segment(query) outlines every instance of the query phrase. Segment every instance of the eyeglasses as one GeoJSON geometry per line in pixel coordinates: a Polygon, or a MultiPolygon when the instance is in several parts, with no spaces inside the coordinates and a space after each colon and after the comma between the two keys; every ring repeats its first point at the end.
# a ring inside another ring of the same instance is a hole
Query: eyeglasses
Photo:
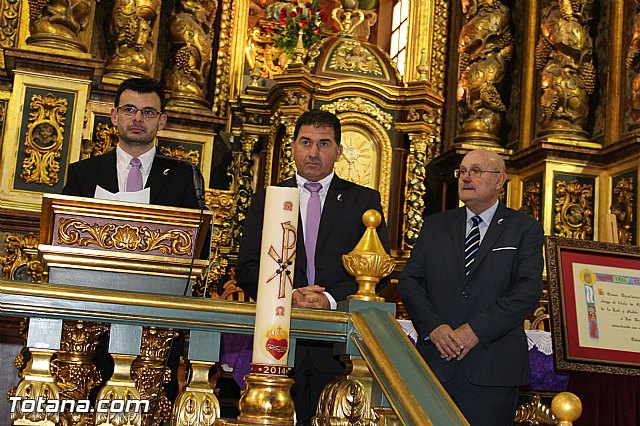
{"type": "Polygon", "coordinates": [[[151,107],[147,107],[140,109],[132,105],[125,105],[115,108],[120,112],[126,116],[135,116],[138,111],[140,111],[144,119],[150,119],[158,117],[162,113],[151,107]]]}
{"type": "Polygon", "coordinates": [[[475,167],[468,169],[460,167],[454,170],[454,178],[462,178],[468,172],[470,179],[477,179],[481,177],[482,173],[502,173],[499,171],[483,170],[479,168],[475,167]]]}

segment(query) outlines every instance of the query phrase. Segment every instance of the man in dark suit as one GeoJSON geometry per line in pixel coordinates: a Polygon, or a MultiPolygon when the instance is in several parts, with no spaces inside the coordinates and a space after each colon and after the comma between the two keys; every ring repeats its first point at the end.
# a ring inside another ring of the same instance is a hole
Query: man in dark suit
{"type": "Polygon", "coordinates": [[[427,217],[409,260],[399,278],[399,293],[419,336],[417,348],[472,426],[488,425],[493,426],[512,425],[517,405],[518,386],[529,383],[529,359],[523,323],[538,303],[542,293],[542,248],[544,235],[542,226],[530,216],[508,208],[497,198],[507,177],[503,160],[494,152],[478,150],[466,154],[457,172],[459,198],[466,206],[427,217]]]}
{"type": "Polygon", "coordinates": [[[158,155],[154,141],[158,130],[162,130],[167,122],[167,116],[164,112],[164,90],[158,82],[150,79],[132,78],[121,83],[116,94],[114,106],[111,110],[111,122],[117,127],[119,140],[115,149],[103,155],[89,158],[72,164],[68,168],[66,184],[62,194],[89,197],[94,197],[97,185],[112,193],[132,190],[127,188],[127,179],[132,166],[130,161],[140,160],[140,170],[143,188],[150,188],[150,204],[191,208],[198,208],[199,204],[194,182],[194,171],[192,167],[183,162],[158,155]]]}
{"type": "MultiPolygon", "coordinates": [[[[149,204],[187,208],[201,208],[195,187],[195,181],[201,176],[194,176],[195,170],[188,163],[158,155],[154,141],[158,130],[162,130],[167,122],[167,116],[164,112],[165,101],[163,87],[154,80],[142,78],[132,78],[121,83],[115,97],[114,106],[111,110],[111,122],[117,127],[119,140],[116,148],[103,155],[93,157],[71,164],[68,169],[66,182],[62,194],[94,198],[97,185],[112,193],[150,188],[149,204]],[[128,177],[132,170],[135,159],[139,160],[138,166],[140,173],[139,188],[128,188],[128,177]]],[[[167,389],[168,397],[173,398],[177,391],[177,370],[180,355],[183,351],[184,341],[182,336],[172,343],[169,364],[172,372],[171,381],[167,389]]],[[[97,364],[102,371],[104,379],[110,377],[113,371],[113,363],[106,359],[106,341],[104,336],[98,350],[97,364]]],[[[206,244],[200,256],[206,260],[210,248],[206,244]]]]}
{"type": "MultiPolygon", "coordinates": [[[[379,192],[344,180],[335,175],[333,168],[342,152],[340,144],[341,129],[339,119],[331,113],[311,109],[300,117],[296,124],[292,149],[297,172],[295,177],[277,184],[281,186],[298,187],[300,191],[300,217],[297,243],[292,302],[294,306],[335,309],[337,303],[357,291],[357,285],[353,277],[349,275],[342,265],[341,256],[352,250],[358,242],[366,229],[362,223],[362,213],[373,208],[382,213],[379,192]],[[310,232],[307,220],[312,208],[313,186],[321,184],[318,194],[321,213],[314,251],[310,249],[310,232]],[[315,256],[311,260],[306,252],[314,252],[315,256]]],[[[333,356],[332,345],[300,341],[296,347],[295,367],[292,373],[295,383],[292,389],[298,424],[307,425],[314,414],[322,388],[345,370],[333,356]]],[[[264,214],[265,190],[260,190],[253,198],[246,220],[237,263],[237,282],[242,289],[255,299],[257,293],[261,238],[264,214]]],[[[377,230],[385,249],[389,250],[387,229],[384,220],[377,230]]]]}

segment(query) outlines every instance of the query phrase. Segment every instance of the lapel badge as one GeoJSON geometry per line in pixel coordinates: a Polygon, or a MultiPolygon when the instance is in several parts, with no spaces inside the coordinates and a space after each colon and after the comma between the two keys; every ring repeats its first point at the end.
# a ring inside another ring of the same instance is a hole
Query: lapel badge
{"type": "Polygon", "coordinates": [[[500,225],[503,223],[504,219],[505,218],[500,218],[499,220],[498,218],[497,224],[500,225]]]}
{"type": "Polygon", "coordinates": [[[342,200],[342,195],[341,193],[337,195],[337,201],[341,202],[342,200]]]}
{"type": "Polygon", "coordinates": [[[168,176],[170,171],[170,169],[168,168],[164,170],[163,173],[164,176],[168,176]]]}

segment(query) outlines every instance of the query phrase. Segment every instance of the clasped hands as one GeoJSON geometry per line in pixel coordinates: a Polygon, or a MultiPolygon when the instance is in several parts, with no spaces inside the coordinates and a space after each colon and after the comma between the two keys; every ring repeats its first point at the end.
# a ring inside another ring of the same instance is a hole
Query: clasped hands
{"type": "Polygon", "coordinates": [[[465,323],[454,331],[449,324],[442,324],[434,329],[429,335],[429,339],[436,347],[440,353],[442,358],[448,361],[454,359],[461,361],[471,349],[479,343],[479,339],[468,323],[465,323]]]}
{"type": "Polygon", "coordinates": [[[308,286],[300,287],[294,290],[292,294],[292,305],[299,307],[308,307],[330,309],[330,301],[324,293],[325,288],[317,285],[308,286]]]}

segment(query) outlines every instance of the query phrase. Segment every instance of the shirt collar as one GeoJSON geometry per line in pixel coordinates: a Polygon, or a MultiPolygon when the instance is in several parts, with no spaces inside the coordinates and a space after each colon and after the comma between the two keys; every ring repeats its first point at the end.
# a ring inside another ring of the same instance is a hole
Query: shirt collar
{"type": "MultiPolygon", "coordinates": [[[[142,163],[141,170],[145,170],[149,171],[156,153],[156,147],[154,144],[151,149],[138,157],[142,163]]],[[[117,161],[122,164],[126,167],[129,167],[130,161],[133,157],[133,156],[126,152],[118,145],[116,147],[116,153],[117,161]]]]}
{"type": "MultiPolygon", "coordinates": [[[[498,208],[499,202],[500,201],[496,200],[495,204],[480,214],[479,215],[482,219],[482,223],[489,225],[498,208]]],[[[465,207],[466,211],[467,222],[470,222],[472,217],[477,215],[471,211],[468,207],[465,207]]]]}
{"type": "MultiPolygon", "coordinates": [[[[322,184],[322,188],[320,192],[326,191],[330,185],[335,174],[333,170],[329,175],[317,182],[322,184]]],[[[304,190],[309,191],[304,187],[304,183],[311,182],[301,176],[296,172],[295,176],[296,178],[297,187],[304,190]]]]}

